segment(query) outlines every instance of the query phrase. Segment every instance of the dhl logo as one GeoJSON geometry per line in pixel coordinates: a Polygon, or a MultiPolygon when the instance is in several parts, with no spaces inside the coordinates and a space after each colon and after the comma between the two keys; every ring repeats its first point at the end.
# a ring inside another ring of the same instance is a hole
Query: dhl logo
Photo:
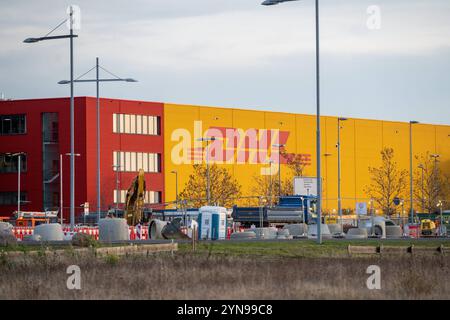
{"type": "MultiPolygon", "coordinates": [[[[211,127],[203,131],[202,121],[194,121],[194,135],[192,136],[190,131],[184,128],[180,128],[173,131],[171,135],[171,141],[176,142],[171,151],[171,158],[173,163],[177,165],[182,164],[200,164],[207,161],[210,163],[223,164],[277,164],[281,161],[282,164],[287,162],[287,157],[280,156],[279,146],[287,143],[289,138],[290,132],[277,129],[260,129],[252,128],[248,129],[220,127],[211,127]]],[[[302,154],[297,156],[304,165],[311,165],[311,154],[302,154]]],[[[273,166],[276,171],[277,166],[273,166]]],[[[262,170],[264,175],[266,170],[262,170]]],[[[274,174],[273,170],[269,171],[274,174]]]]}

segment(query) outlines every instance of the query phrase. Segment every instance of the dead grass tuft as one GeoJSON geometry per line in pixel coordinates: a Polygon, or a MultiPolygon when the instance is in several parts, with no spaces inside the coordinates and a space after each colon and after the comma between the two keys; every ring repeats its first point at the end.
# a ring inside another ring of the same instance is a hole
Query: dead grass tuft
{"type": "Polygon", "coordinates": [[[258,299],[419,299],[450,298],[450,257],[442,256],[387,258],[310,258],[296,257],[269,259],[263,257],[229,256],[206,253],[194,255],[188,252],[183,252],[173,255],[167,254],[157,254],[146,257],[138,256],[98,259],[91,256],[68,255],[63,257],[30,256],[9,262],[4,256],[0,261],[0,299],[258,299]],[[381,266],[382,290],[367,290],[366,285],[366,268],[374,263],[381,266]],[[66,268],[74,264],[81,268],[81,290],[68,290],[66,286],[67,277],[66,268]]]}

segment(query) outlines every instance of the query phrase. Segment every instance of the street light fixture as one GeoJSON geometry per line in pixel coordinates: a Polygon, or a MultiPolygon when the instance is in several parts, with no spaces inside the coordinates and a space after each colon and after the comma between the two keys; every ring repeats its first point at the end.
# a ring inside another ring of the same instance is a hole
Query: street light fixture
{"type": "Polygon", "coordinates": [[[420,122],[416,121],[411,121],[409,122],[410,140],[410,220],[412,224],[414,220],[414,214],[413,195],[413,152],[412,133],[412,128],[413,124],[417,124],[420,122]]]}
{"type": "Polygon", "coordinates": [[[206,191],[207,205],[209,205],[210,201],[210,183],[209,156],[209,142],[211,141],[215,141],[216,139],[214,136],[212,137],[198,138],[197,141],[202,141],[200,142],[206,141],[206,155],[207,175],[207,180],[206,191]]]}
{"type": "MultiPolygon", "coordinates": [[[[317,169],[317,233],[317,243],[320,244],[322,243],[321,223],[321,215],[322,211],[321,206],[322,199],[321,180],[321,149],[321,144],[320,140],[321,136],[320,131],[320,67],[319,58],[320,54],[319,45],[319,0],[315,0],[315,29],[316,37],[315,41],[316,47],[316,110],[316,126],[317,130],[316,137],[316,155],[317,161],[316,165],[317,169]]],[[[267,6],[274,5],[285,2],[294,1],[299,1],[297,0],[265,0],[260,4],[267,6]]]]}
{"type": "Polygon", "coordinates": [[[435,163],[438,162],[438,158],[441,156],[438,154],[431,154],[430,157],[433,158],[435,163]]]}
{"type": "Polygon", "coordinates": [[[96,98],[97,120],[97,210],[98,222],[102,216],[100,215],[101,209],[101,194],[100,190],[101,186],[100,153],[100,105],[99,82],[115,82],[119,81],[126,82],[137,82],[137,80],[130,78],[120,78],[114,75],[99,65],[99,59],[97,56],[96,61],[96,66],[78,78],[72,81],[66,80],[62,80],[57,83],[60,84],[68,84],[73,82],[78,83],[96,82],[96,98]],[[116,78],[99,79],[99,70],[100,68],[107,72],[116,78]],[[96,79],[80,79],[80,78],[94,69],[96,69],[96,79]]]}
{"type": "Polygon", "coordinates": [[[44,37],[28,38],[23,41],[25,43],[34,43],[46,40],[64,39],[69,38],[70,40],[70,146],[71,144],[70,152],[71,156],[70,161],[70,171],[71,175],[70,188],[70,195],[71,199],[70,210],[70,227],[71,231],[74,231],[75,207],[75,185],[74,180],[75,162],[74,154],[75,156],[74,139],[74,100],[73,75],[74,71],[73,54],[73,39],[79,36],[73,34],[73,15],[74,11],[72,6],[70,6],[69,18],[70,30],[70,34],[66,35],[52,36],[48,36],[57,29],[67,21],[66,19],[44,37]]]}
{"type": "Polygon", "coordinates": [[[297,0],[266,0],[262,2],[262,6],[263,5],[267,6],[274,5],[284,2],[295,1],[299,1],[297,0]]]}

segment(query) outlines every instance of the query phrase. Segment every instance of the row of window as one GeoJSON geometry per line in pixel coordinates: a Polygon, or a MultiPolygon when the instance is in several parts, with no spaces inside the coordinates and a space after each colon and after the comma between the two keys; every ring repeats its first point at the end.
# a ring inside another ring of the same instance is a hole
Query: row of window
{"type": "Polygon", "coordinates": [[[154,173],[157,172],[161,172],[161,155],[156,153],[125,152],[119,152],[113,151],[113,166],[115,172],[117,169],[122,172],[136,172],[142,169],[146,172],[154,173]]]}
{"type": "MultiPolygon", "coordinates": [[[[142,169],[146,172],[153,173],[161,172],[161,159],[160,154],[154,153],[126,152],[119,152],[113,151],[113,162],[114,166],[112,170],[117,171],[117,169],[122,172],[136,172],[142,169]]],[[[15,156],[3,153],[0,153],[0,173],[18,173],[18,168],[19,156],[15,154],[15,156]]],[[[27,154],[21,154],[21,172],[27,172],[27,154]]],[[[59,171],[59,161],[55,159],[53,166],[53,171],[59,171]]]]}
{"type": "Polygon", "coordinates": [[[25,134],[26,132],[26,116],[23,114],[20,114],[16,115],[0,115],[0,135],[19,134],[25,134]]]}
{"type": "MultiPolygon", "coordinates": [[[[16,192],[0,192],[0,205],[17,205],[18,195],[18,193],[16,192]]],[[[21,202],[23,202],[27,201],[27,193],[25,192],[21,192],[20,196],[21,200],[21,202]]]]}
{"type": "MultiPolygon", "coordinates": [[[[15,154],[15,156],[3,153],[0,153],[0,173],[16,173],[18,172],[18,168],[19,156],[15,154]]],[[[27,169],[27,155],[23,153],[20,157],[21,157],[21,172],[25,172],[27,169]]]]}
{"type": "MultiPolygon", "coordinates": [[[[125,114],[119,114],[113,113],[113,132],[116,133],[136,134],[149,135],[160,135],[160,117],[143,115],[125,114]]],[[[0,135],[21,134],[26,134],[26,114],[17,114],[15,115],[0,115],[0,135]]],[[[57,128],[52,131],[57,133],[57,128]]]]}
{"type": "MultiPolygon", "coordinates": [[[[145,194],[144,203],[147,204],[154,204],[161,203],[161,192],[159,191],[146,191],[145,194]]],[[[127,190],[119,190],[119,192],[116,191],[118,190],[114,190],[114,203],[126,203],[125,202],[127,190]],[[119,202],[117,200],[117,196],[119,196],[119,202]]]]}
{"type": "Polygon", "coordinates": [[[116,133],[137,134],[150,135],[160,135],[160,118],[156,116],[139,115],[129,114],[119,114],[113,113],[113,132],[116,133]]]}

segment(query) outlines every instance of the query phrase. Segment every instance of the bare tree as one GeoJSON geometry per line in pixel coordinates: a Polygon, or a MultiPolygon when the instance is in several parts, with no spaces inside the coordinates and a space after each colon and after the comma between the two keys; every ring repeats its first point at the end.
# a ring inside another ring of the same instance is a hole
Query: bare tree
{"type": "Polygon", "coordinates": [[[420,156],[416,156],[416,160],[420,163],[419,167],[414,171],[414,196],[421,205],[422,210],[431,213],[438,211],[437,205],[439,201],[445,199],[447,183],[448,183],[448,177],[444,176],[440,168],[439,163],[436,158],[432,158],[429,152],[420,156]]]}
{"type": "MultiPolygon", "coordinates": [[[[306,164],[303,155],[299,154],[288,153],[285,148],[280,148],[280,162],[282,158],[286,159],[286,165],[289,170],[286,178],[281,181],[281,195],[293,195],[293,180],[294,176],[303,176],[304,169],[306,164]]],[[[271,205],[275,204],[279,191],[279,178],[275,175],[255,175],[253,181],[253,186],[251,190],[252,195],[256,197],[263,197],[268,204],[271,205]]]]}
{"type": "MultiPolygon", "coordinates": [[[[209,171],[210,179],[210,204],[228,207],[232,206],[235,202],[235,199],[241,197],[241,186],[233,176],[229,172],[226,168],[217,166],[216,164],[212,164],[209,171]]],[[[179,197],[184,200],[188,200],[194,207],[200,207],[207,204],[206,194],[207,176],[207,170],[206,165],[202,164],[193,165],[194,172],[189,177],[189,179],[179,197]]]]}
{"type": "Polygon", "coordinates": [[[287,167],[291,170],[291,173],[295,176],[303,176],[304,171],[306,164],[304,160],[304,155],[300,154],[288,153],[286,149],[285,148],[281,148],[280,150],[280,154],[282,158],[286,159],[286,163],[287,167]]]}
{"type": "MultiPolygon", "coordinates": [[[[255,175],[253,178],[253,186],[251,189],[251,195],[255,197],[253,201],[251,201],[252,205],[258,205],[259,201],[258,198],[262,197],[265,202],[270,206],[274,205],[277,201],[278,194],[279,190],[279,185],[278,176],[274,175],[255,175]]],[[[281,195],[292,195],[292,184],[291,179],[287,178],[287,179],[281,181],[281,195]]]]}
{"type": "Polygon", "coordinates": [[[394,160],[394,150],[391,148],[385,148],[379,153],[381,154],[382,162],[381,166],[377,168],[369,167],[369,173],[371,176],[371,184],[367,187],[365,191],[378,205],[382,209],[384,213],[390,215],[395,213],[395,207],[392,200],[397,197],[402,198],[406,189],[408,178],[408,171],[398,169],[397,163],[394,160]]]}

